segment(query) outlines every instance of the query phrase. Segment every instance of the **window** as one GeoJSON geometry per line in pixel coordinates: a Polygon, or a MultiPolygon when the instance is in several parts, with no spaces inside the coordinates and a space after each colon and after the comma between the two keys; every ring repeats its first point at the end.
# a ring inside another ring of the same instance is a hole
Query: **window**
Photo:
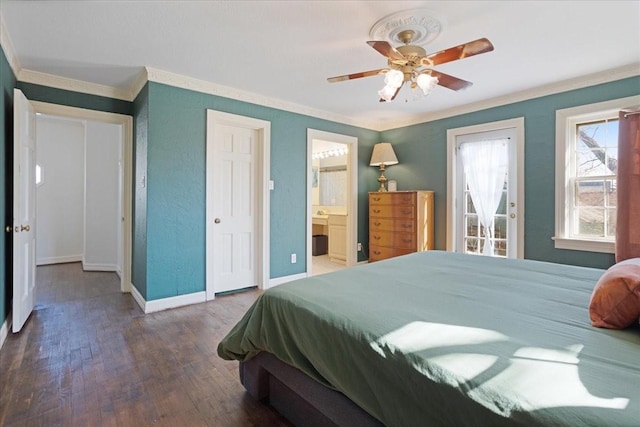
{"type": "Polygon", "coordinates": [[[617,190],[616,181],[618,129],[618,115],[620,110],[639,101],[639,96],[556,111],[556,202],[555,235],[555,248],[614,253],[617,190]]]}
{"type": "Polygon", "coordinates": [[[578,123],[575,129],[575,139],[572,149],[572,157],[573,169],[570,180],[572,193],[571,202],[574,213],[570,220],[570,235],[581,238],[601,238],[607,240],[613,240],[615,236],[616,204],[617,195],[616,190],[617,150],[618,121],[617,117],[594,122],[578,123]]]}

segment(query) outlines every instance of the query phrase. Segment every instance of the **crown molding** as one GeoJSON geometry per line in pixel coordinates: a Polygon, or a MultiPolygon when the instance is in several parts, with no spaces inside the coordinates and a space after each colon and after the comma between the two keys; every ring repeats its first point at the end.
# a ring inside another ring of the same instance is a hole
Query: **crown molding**
{"type": "Polygon", "coordinates": [[[382,131],[419,124],[487,109],[551,95],[632,77],[640,76],[640,63],[632,64],[613,69],[555,83],[534,88],[486,100],[432,113],[418,115],[384,124],[382,128],[376,130],[382,131]]]}
{"type": "Polygon", "coordinates": [[[148,67],[146,67],[148,79],[150,81],[199,92],[223,97],[286,111],[350,125],[376,130],[374,124],[369,121],[362,121],[349,117],[274,98],[226,86],[220,85],[214,83],[148,67]]]}
{"type": "Polygon", "coordinates": [[[148,80],[148,67],[144,67],[140,72],[135,80],[132,84],[129,89],[131,101],[135,100],[135,99],[146,84],[148,80]]]}
{"type": "Polygon", "coordinates": [[[78,80],[41,72],[26,69],[22,69],[18,74],[18,80],[23,82],[42,85],[60,89],[100,96],[123,100],[127,101],[131,101],[131,90],[125,89],[78,80]]]}
{"type": "Polygon", "coordinates": [[[20,64],[15,54],[15,50],[13,49],[13,45],[9,36],[6,29],[6,25],[2,14],[0,14],[0,45],[4,52],[8,62],[16,78],[21,68],[20,64]]]}

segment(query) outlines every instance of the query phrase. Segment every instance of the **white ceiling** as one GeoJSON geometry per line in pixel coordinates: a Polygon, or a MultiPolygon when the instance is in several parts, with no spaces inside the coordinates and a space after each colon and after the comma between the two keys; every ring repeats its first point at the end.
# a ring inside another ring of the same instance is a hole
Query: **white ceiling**
{"type": "Polygon", "coordinates": [[[349,122],[368,124],[373,128],[391,127],[395,124],[420,121],[466,105],[490,105],[497,98],[612,70],[612,75],[640,73],[640,1],[210,1],[7,1],[0,1],[0,13],[20,68],[129,90],[145,66],[202,80],[345,118],[349,122]],[[371,27],[380,19],[390,14],[413,8],[426,9],[443,24],[442,33],[426,46],[427,52],[434,52],[486,36],[496,46],[493,52],[437,66],[437,70],[474,82],[472,87],[459,93],[439,86],[425,99],[405,102],[406,87],[393,103],[378,103],[377,91],[384,85],[382,75],[331,84],[326,81],[328,77],[387,67],[385,58],[366,44],[371,27]]]}

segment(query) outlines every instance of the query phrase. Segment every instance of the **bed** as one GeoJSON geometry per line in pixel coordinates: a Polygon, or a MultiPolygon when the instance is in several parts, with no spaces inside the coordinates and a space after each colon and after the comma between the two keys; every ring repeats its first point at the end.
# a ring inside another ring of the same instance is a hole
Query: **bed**
{"type": "Polygon", "coordinates": [[[283,284],[264,292],[218,345],[218,354],[225,359],[241,361],[240,372],[242,382],[253,397],[267,400],[297,425],[471,426],[532,425],[541,426],[640,426],[640,328],[613,330],[591,327],[588,310],[591,293],[603,270],[525,260],[501,259],[435,251],[417,253],[283,284]]]}

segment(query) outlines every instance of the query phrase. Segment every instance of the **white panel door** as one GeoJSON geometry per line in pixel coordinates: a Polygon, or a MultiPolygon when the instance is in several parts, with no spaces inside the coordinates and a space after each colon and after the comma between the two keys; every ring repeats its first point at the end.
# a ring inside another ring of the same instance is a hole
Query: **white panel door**
{"type": "Polygon", "coordinates": [[[35,302],[35,174],[35,110],[28,100],[20,90],[14,89],[14,171],[13,222],[13,306],[12,329],[14,333],[20,331],[34,308],[35,302]]]}
{"type": "Polygon", "coordinates": [[[209,217],[206,221],[213,221],[213,250],[211,262],[213,269],[213,290],[217,293],[257,286],[256,251],[256,232],[257,218],[256,199],[257,131],[249,128],[221,124],[217,124],[214,131],[213,142],[209,148],[213,150],[213,188],[206,189],[213,199],[212,211],[213,217],[209,217]]]}

